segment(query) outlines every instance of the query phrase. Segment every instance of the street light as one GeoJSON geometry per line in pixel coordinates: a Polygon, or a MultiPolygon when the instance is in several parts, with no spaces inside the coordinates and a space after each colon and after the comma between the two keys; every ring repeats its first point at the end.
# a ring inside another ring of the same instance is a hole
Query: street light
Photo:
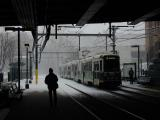
{"type": "Polygon", "coordinates": [[[140,70],[139,66],[140,60],[140,56],[139,45],[133,45],[130,47],[137,47],[138,51],[138,79],[140,75],[139,71],[140,72],[139,68],[140,70]]]}
{"type": "Polygon", "coordinates": [[[29,44],[25,44],[26,50],[26,83],[25,88],[28,89],[29,89],[28,78],[28,52],[29,44]]]}
{"type": "Polygon", "coordinates": [[[29,83],[32,83],[32,78],[33,80],[32,75],[32,53],[33,52],[29,51],[30,61],[30,71],[29,69],[30,73],[30,79],[29,83]]]}

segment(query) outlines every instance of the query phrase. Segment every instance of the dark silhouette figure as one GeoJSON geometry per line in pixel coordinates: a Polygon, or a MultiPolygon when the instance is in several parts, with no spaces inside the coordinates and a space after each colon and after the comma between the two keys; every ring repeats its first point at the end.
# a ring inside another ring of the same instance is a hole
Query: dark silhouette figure
{"type": "Polygon", "coordinates": [[[58,87],[58,82],[57,84],[58,80],[57,74],[56,76],[53,72],[53,69],[51,68],[49,68],[49,73],[46,77],[45,80],[45,84],[47,84],[49,92],[49,98],[51,107],[53,107],[52,96],[53,93],[54,95],[54,101],[56,107],[57,104],[57,95],[56,90],[58,87]]]}
{"type": "Polygon", "coordinates": [[[133,84],[133,78],[134,72],[132,68],[130,68],[129,73],[130,83],[133,84]]]}

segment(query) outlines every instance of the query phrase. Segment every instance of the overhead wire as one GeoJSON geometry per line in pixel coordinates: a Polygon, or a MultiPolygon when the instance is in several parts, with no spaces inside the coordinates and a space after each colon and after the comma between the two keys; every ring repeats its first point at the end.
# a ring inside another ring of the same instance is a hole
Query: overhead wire
{"type": "Polygon", "coordinates": [[[160,27],[154,27],[156,28],[146,29],[149,30],[149,32],[144,34],[139,35],[131,38],[116,38],[119,39],[124,39],[120,41],[116,41],[118,42],[122,42],[134,39],[139,39],[146,38],[147,35],[152,35],[157,33],[154,33],[156,29],[157,31],[155,32],[160,31],[160,27]],[[153,31],[150,31],[151,29],[153,31]],[[158,28],[159,29],[157,29],[157,28],[158,28]]]}

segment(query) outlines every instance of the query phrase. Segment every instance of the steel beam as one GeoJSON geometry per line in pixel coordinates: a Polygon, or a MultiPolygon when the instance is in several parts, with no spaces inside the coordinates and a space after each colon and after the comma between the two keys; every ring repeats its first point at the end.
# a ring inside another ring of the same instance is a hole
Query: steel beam
{"type": "Polygon", "coordinates": [[[88,23],[89,20],[102,8],[105,4],[107,0],[95,0],[90,6],[87,11],[83,14],[79,21],[78,20],[77,26],[82,26],[87,23],[88,23]]]}
{"type": "Polygon", "coordinates": [[[139,22],[146,21],[159,14],[160,14],[160,8],[159,8],[157,9],[156,9],[148,13],[143,16],[138,18],[139,19],[133,20],[135,21],[128,22],[128,25],[135,25],[139,23],[139,22]]]}
{"type": "MultiPolygon", "coordinates": [[[[80,34],[72,33],[74,34],[70,33],[72,34],[65,33],[61,33],[63,34],[58,33],[57,36],[78,36],[76,37],[83,36],[102,36],[106,37],[104,36],[109,36],[109,34],[80,34]]],[[[41,33],[39,33],[38,36],[43,36],[47,34],[41,33]]],[[[49,35],[51,36],[55,36],[57,35],[53,33],[51,34],[49,35]]]]}

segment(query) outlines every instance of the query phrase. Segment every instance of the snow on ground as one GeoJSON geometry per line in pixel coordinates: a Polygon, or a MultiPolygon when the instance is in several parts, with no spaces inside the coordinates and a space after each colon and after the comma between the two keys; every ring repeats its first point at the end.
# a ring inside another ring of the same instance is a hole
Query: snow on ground
{"type": "Polygon", "coordinates": [[[66,84],[71,85],[71,86],[80,90],[90,95],[97,97],[104,97],[104,95],[112,95],[109,93],[105,92],[105,91],[100,89],[93,86],[94,87],[90,86],[89,86],[75,82],[75,81],[64,79],[61,78],[62,84],[66,84]]]}
{"type": "MultiPolygon", "coordinates": [[[[69,90],[69,87],[65,84],[67,84],[80,90],[91,95],[93,95],[99,97],[106,95],[109,96],[112,94],[101,89],[97,88],[93,86],[89,86],[75,82],[76,81],[64,79],[59,77],[58,83],[59,85],[59,89],[58,87],[57,91],[62,91],[61,90],[68,92],[72,94],[76,94],[78,93],[74,91],[76,90],[71,90],[71,87],[69,90]]],[[[34,76],[33,80],[31,84],[29,84],[29,89],[25,89],[25,92],[35,92],[35,91],[39,92],[48,91],[47,85],[44,83],[45,75],[40,75],[38,80],[38,84],[37,85],[35,81],[35,77],[34,76]]],[[[144,89],[150,90],[148,88],[144,88],[144,87],[138,84],[135,84],[137,83],[131,85],[129,82],[122,81],[122,86],[127,86],[135,88],[144,89]]],[[[25,87],[26,80],[21,80],[21,88],[24,89],[25,87]]],[[[60,93],[62,92],[58,92],[60,93]]]]}
{"type": "MultiPolygon", "coordinates": [[[[84,92],[88,92],[87,93],[92,95],[103,96],[105,93],[106,95],[106,92],[102,90],[95,87],[93,87],[81,84],[76,82],[72,80],[63,79],[59,77],[58,84],[59,84],[59,88],[57,89],[58,91],[62,89],[62,90],[72,92],[72,94],[76,94],[76,93],[68,89],[67,88],[66,84],[67,84],[76,88],[84,92]]],[[[35,81],[35,77],[34,76],[33,80],[31,84],[29,84],[29,89],[26,89],[25,92],[34,92],[36,91],[41,92],[49,90],[47,89],[47,85],[44,83],[45,75],[41,75],[42,76],[39,76],[38,83],[37,85],[35,81]]],[[[21,88],[25,88],[25,86],[26,80],[21,80],[21,88]]]]}
{"type": "MultiPolygon", "coordinates": [[[[25,89],[25,92],[33,92],[37,91],[40,92],[47,91],[48,90],[46,84],[44,82],[45,76],[41,75],[43,76],[39,76],[38,82],[36,85],[35,77],[33,77],[32,83],[29,83],[29,89],[25,89]]],[[[25,80],[21,80],[21,88],[24,89],[25,88],[26,80],[24,79],[25,80]]]]}

